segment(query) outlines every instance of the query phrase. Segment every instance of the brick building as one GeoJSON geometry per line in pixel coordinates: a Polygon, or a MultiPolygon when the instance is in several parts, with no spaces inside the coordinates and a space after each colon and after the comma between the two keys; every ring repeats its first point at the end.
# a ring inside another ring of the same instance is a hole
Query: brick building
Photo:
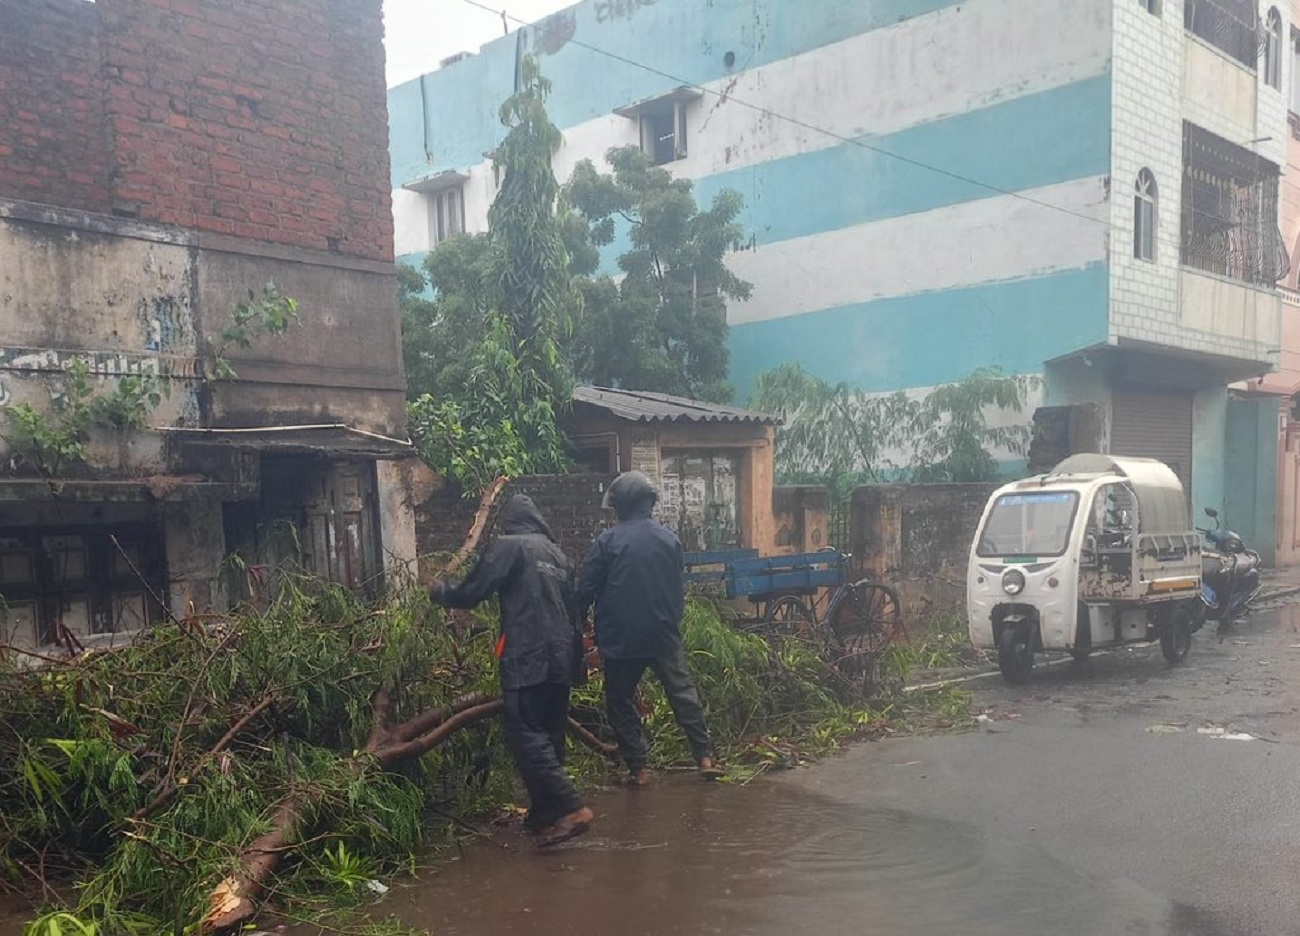
{"type": "Polygon", "coordinates": [[[381,0],[0,0],[0,435],[0,642],[42,643],[133,630],[163,613],[155,595],[181,613],[226,602],[221,560],[235,550],[254,562],[289,557],[335,580],[358,586],[414,553],[413,521],[402,490],[400,461],[408,452],[393,262],[381,0]],[[298,302],[302,324],[280,337],[249,331],[245,347],[229,334],[237,304],[262,295],[268,282],[298,302]],[[43,440],[93,410],[77,431],[84,450],[53,458],[23,433],[20,415],[34,412],[43,440]],[[126,414],[107,406],[144,375],[166,393],[126,414]],[[216,357],[228,360],[236,376],[222,376],[216,357]],[[74,374],[87,372],[80,398],[74,374]]]}

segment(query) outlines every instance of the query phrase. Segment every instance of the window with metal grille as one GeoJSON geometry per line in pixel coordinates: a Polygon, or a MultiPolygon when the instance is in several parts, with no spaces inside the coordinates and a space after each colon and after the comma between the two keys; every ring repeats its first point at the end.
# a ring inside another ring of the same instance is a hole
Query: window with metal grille
{"type": "Polygon", "coordinates": [[[1154,262],[1156,258],[1156,242],[1158,189],[1153,173],[1144,167],[1138,175],[1135,186],[1134,205],[1134,256],[1139,259],[1154,262]]]}
{"type": "Polygon", "coordinates": [[[1252,70],[1256,68],[1261,48],[1261,42],[1258,13],[1252,0],[1186,0],[1184,7],[1184,25],[1186,30],[1252,70]]]}
{"type": "Polygon", "coordinates": [[[1182,265],[1254,285],[1271,286],[1287,274],[1290,263],[1278,226],[1279,167],[1252,152],[1193,125],[1184,122],[1184,166],[1182,188],[1181,261],[1182,265]]]}

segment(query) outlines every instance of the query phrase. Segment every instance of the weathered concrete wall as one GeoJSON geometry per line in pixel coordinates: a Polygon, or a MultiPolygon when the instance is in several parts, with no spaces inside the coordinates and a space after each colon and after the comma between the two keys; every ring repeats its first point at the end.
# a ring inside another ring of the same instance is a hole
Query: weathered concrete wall
{"type": "MultiPolygon", "coordinates": [[[[404,398],[393,268],[386,264],[190,232],[81,212],[0,200],[0,405],[25,401],[46,410],[58,403],[69,361],[90,361],[98,390],[107,390],[123,375],[147,372],[166,376],[170,393],[149,417],[150,426],[235,428],[336,422],[392,436],[404,436],[404,398]],[[299,301],[303,325],[282,337],[260,337],[250,349],[226,351],[239,377],[222,383],[199,380],[237,303],[272,281],[299,301]]],[[[155,434],[102,433],[92,453],[95,465],[111,476],[178,470],[155,434]]]]}
{"type": "Polygon", "coordinates": [[[908,621],[917,621],[937,610],[959,607],[964,599],[964,581],[969,549],[982,512],[996,484],[938,484],[934,485],[874,485],[857,488],[852,495],[851,541],[855,564],[863,576],[884,580],[898,588],[908,621]]]}
{"type": "MultiPolygon", "coordinates": [[[[497,501],[497,509],[513,494],[526,494],[534,499],[569,559],[580,564],[594,540],[615,518],[600,505],[612,475],[577,474],[524,477],[511,482],[497,501]]],[[[473,521],[478,499],[465,499],[456,487],[444,483],[425,468],[413,468],[413,489],[421,500],[415,506],[416,527],[421,563],[421,577],[426,578],[436,572],[441,560],[460,546],[473,521]]]]}
{"type": "Polygon", "coordinates": [[[223,3],[157,0],[0,0],[0,125],[15,130],[0,141],[0,196],[122,214],[187,228],[386,261],[393,257],[386,138],[387,122],[380,0],[228,0],[223,3]]]}
{"type": "Polygon", "coordinates": [[[778,554],[793,554],[817,551],[829,545],[830,494],[825,486],[799,485],[773,488],[772,498],[775,533],[774,552],[778,554]]]}

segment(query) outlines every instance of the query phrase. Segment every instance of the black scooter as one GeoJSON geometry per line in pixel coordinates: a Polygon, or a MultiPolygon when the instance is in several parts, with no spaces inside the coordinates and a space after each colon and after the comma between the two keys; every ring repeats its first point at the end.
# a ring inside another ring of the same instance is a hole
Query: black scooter
{"type": "Polygon", "coordinates": [[[1248,612],[1250,603],[1261,589],[1260,573],[1261,561],[1258,553],[1248,548],[1240,536],[1233,531],[1222,528],[1217,511],[1206,507],[1205,514],[1216,521],[1213,529],[1197,528],[1211,546],[1202,552],[1202,604],[1201,621],[1217,621],[1221,626],[1231,624],[1248,612]]]}

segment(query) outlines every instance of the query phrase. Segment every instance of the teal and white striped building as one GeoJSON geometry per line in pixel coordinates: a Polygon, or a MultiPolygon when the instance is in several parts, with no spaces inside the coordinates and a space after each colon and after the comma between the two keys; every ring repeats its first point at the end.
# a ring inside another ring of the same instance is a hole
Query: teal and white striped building
{"type": "Polygon", "coordinates": [[[1166,458],[1192,486],[1197,505],[1222,505],[1229,385],[1268,370],[1276,359],[1281,309],[1272,268],[1285,255],[1277,238],[1277,173],[1285,158],[1290,47],[1275,77],[1267,37],[1274,13],[1285,31],[1290,10],[1250,0],[588,0],[389,91],[397,254],[410,263],[455,230],[484,231],[495,182],[487,155],[503,136],[496,109],[513,90],[518,59],[535,52],[554,88],[549,112],[566,137],[555,167],[562,182],[582,158],[598,162],[611,146],[642,143],[675,174],[693,179],[702,205],[724,187],[743,193],[752,243],[730,259],[734,271],[754,284],[752,300],[730,307],[732,378],[742,401],[761,372],[792,360],[831,381],[850,380],[874,391],[923,390],[989,365],[1044,378],[1037,405],[1079,405],[1076,431],[1091,435],[1090,446],[1166,458]]]}

